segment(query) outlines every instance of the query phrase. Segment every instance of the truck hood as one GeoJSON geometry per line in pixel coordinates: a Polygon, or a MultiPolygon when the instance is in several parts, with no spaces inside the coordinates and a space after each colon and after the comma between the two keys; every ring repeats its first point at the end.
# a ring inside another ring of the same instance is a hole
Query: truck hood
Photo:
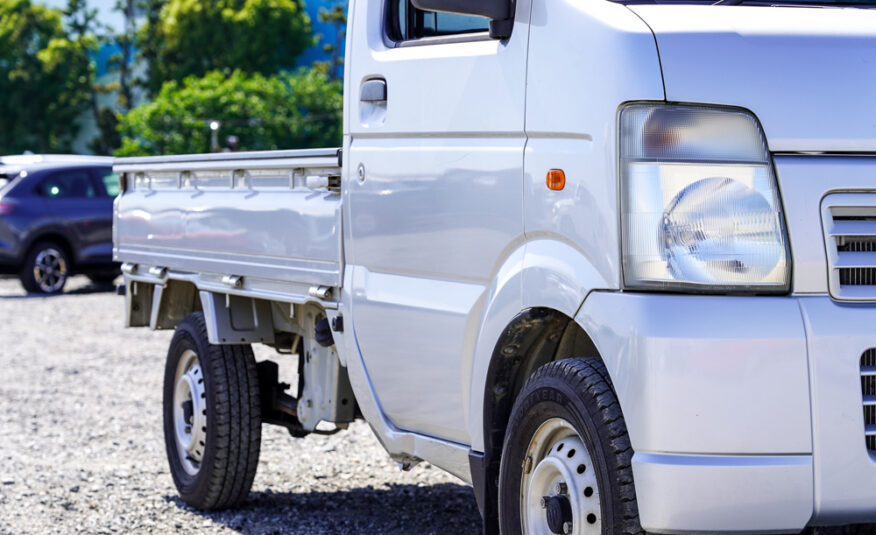
{"type": "Polygon", "coordinates": [[[630,5],[651,28],[655,35],[662,67],[667,100],[739,106],[753,111],[762,122],[771,151],[778,152],[876,152],[876,9],[811,7],[722,6],[700,5],[664,5],[630,5]]]}

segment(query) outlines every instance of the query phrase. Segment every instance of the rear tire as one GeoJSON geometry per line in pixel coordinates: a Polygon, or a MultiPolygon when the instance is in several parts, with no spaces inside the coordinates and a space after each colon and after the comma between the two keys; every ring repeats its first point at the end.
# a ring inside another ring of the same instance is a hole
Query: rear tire
{"type": "Polygon", "coordinates": [[[568,532],[573,534],[638,535],[645,533],[640,525],[631,465],[632,449],[623,416],[604,364],[596,358],[559,360],[539,368],[527,382],[514,404],[502,453],[499,483],[499,510],[501,533],[530,535],[568,532]]]}
{"type": "Polygon", "coordinates": [[[178,326],[171,342],[166,365],[164,384],[164,426],[166,450],[173,480],[182,499],[190,505],[202,510],[216,510],[238,506],[246,500],[255,476],[260,452],[261,426],[259,383],[255,360],[250,346],[222,346],[209,344],[203,313],[195,313],[186,317],[178,326]]]}
{"type": "Polygon", "coordinates": [[[58,294],[62,292],[69,276],[70,262],[64,248],[56,243],[50,241],[38,242],[28,253],[23,266],[19,274],[19,279],[25,290],[29,293],[48,295],[58,294]]]}
{"type": "Polygon", "coordinates": [[[98,273],[92,273],[87,275],[92,284],[96,286],[108,286],[112,285],[119,276],[119,272],[100,272],[98,273]]]}

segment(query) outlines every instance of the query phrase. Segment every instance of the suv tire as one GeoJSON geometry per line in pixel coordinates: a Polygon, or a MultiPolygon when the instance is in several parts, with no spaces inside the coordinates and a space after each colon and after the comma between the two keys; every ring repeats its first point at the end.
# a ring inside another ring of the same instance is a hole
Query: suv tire
{"type": "Polygon", "coordinates": [[[69,259],[63,247],[54,242],[48,241],[38,242],[28,253],[23,266],[19,274],[19,279],[25,290],[29,293],[49,295],[62,293],[70,272],[70,264],[69,259]]]}

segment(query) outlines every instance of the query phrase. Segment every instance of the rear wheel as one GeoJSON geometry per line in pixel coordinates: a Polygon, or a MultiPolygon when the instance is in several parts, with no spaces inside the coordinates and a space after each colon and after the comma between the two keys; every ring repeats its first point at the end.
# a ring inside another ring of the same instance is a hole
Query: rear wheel
{"type": "Polygon", "coordinates": [[[203,314],[195,313],[186,317],[177,328],[171,343],[166,364],[164,386],[164,425],[166,449],[171,473],[178,492],[186,503],[203,510],[222,509],[237,506],[246,500],[255,476],[260,451],[261,423],[258,378],[254,356],[250,346],[221,346],[209,344],[203,314]]]}
{"type": "Polygon", "coordinates": [[[108,286],[112,285],[119,275],[119,272],[100,272],[96,273],[91,273],[87,275],[87,276],[92,283],[97,286],[108,286]]]}
{"type": "Polygon", "coordinates": [[[597,359],[569,359],[548,364],[536,371],[524,387],[514,404],[502,456],[499,487],[500,526],[503,534],[639,535],[644,533],[639,522],[631,465],[632,450],[623,417],[603,363],[597,359]]]}
{"type": "Polygon", "coordinates": [[[45,294],[56,294],[62,292],[69,275],[69,260],[63,248],[56,243],[47,241],[39,243],[33,247],[26,257],[24,265],[19,274],[19,280],[26,291],[30,293],[45,294]]]}

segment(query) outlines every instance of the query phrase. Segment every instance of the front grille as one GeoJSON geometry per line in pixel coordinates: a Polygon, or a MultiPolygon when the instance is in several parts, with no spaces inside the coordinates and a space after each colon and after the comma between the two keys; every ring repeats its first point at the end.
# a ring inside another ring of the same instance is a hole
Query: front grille
{"type": "Polygon", "coordinates": [[[861,359],[861,378],[866,448],[876,455],[876,349],[869,349],[863,355],[861,359]]]}
{"type": "Polygon", "coordinates": [[[876,196],[869,194],[834,194],[825,198],[822,207],[829,271],[829,286],[831,295],[838,300],[876,300],[876,196]]]}
{"type": "MultiPolygon", "coordinates": [[[[840,286],[872,286],[876,285],[876,267],[842,267],[838,270],[840,286]]],[[[835,238],[837,251],[839,253],[871,253],[876,251],[876,237],[869,236],[865,237],[850,236],[840,235],[835,238]]],[[[834,219],[835,222],[839,220],[834,219]]]]}

